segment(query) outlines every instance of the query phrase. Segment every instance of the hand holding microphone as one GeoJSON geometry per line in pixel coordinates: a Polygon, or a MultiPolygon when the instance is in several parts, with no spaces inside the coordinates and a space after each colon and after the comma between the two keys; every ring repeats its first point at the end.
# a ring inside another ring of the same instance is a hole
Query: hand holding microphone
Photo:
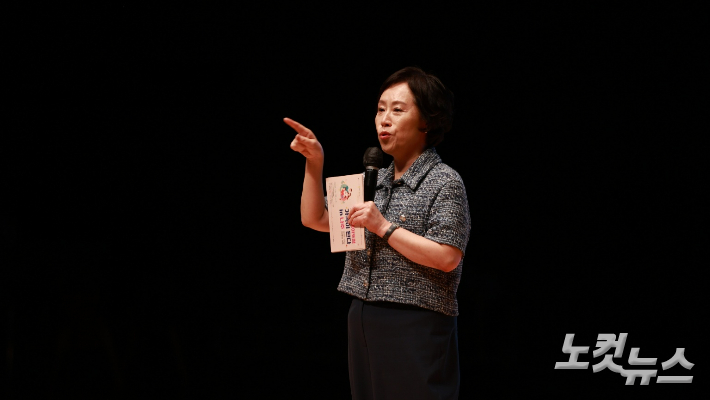
{"type": "Polygon", "coordinates": [[[371,147],[366,150],[363,159],[363,163],[365,167],[364,186],[364,203],[357,204],[351,210],[349,222],[353,227],[363,227],[376,234],[381,237],[386,231],[390,224],[382,215],[377,207],[374,203],[374,195],[376,190],[378,171],[381,167],[383,160],[383,153],[379,147],[371,147]]]}
{"type": "Polygon", "coordinates": [[[366,151],[363,158],[363,163],[366,169],[364,179],[364,201],[374,201],[374,196],[376,188],[377,182],[378,171],[382,164],[383,160],[383,155],[382,150],[378,147],[369,147],[366,151]]]}

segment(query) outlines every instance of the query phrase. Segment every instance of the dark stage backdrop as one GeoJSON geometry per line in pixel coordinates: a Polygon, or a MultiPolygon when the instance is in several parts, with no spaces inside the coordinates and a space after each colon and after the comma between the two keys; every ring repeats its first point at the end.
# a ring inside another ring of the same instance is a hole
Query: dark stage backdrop
{"type": "Polygon", "coordinates": [[[590,394],[617,397],[628,391],[679,394],[704,384],[705,295],[699,274],[706,266],[707,228],[701,224],[704,149],[700,143],[706,86],[700,86],[708,52],[694,11],[673,6],[632,8],[509,6],[449,6],[428,2],[325,8],[295,4],[225,8],[189,8],[120,3],[94,8],[38,8],[9,13],[6,91],[8,123],[3,136],[2,288],[3,322],[3,398],[34,398],[41,393],[79,398],[239,398],[349,398],[345,318],[350,298],[337,290],[345,255],[330,253],[327,234],[310,231],[300,224],[299,205],[305,160],[288,147],[295,133],[281,119],[288,116],[312,129],[326,149],[325,176],[361,173],[364,149],[377,145],[373,112],[380,83],[396,69],[413,64],[439,76],[456,94],[455,127],[437,149],[444,161],[459,171],[466,185],[473,224],[458,295],[460,303],[461,398],[516,398],[529,393],[554,398],[590,394]],[[657,358],[658,376],[692,375],[693,383],[627,389],[623,377],[608,370],[592,374],[593,351],[598,333],[629,333],[622,358],[613,361],[627,369],[630,348],[640,348],[641,358],[657,358]],[[587,370],[554,370],[554,363],[568,360],[561,347],[567,333],[575,333],[575,346],[590,346],[587,370]],[[680,347],[695,368],[659,368],[680,347]]]}

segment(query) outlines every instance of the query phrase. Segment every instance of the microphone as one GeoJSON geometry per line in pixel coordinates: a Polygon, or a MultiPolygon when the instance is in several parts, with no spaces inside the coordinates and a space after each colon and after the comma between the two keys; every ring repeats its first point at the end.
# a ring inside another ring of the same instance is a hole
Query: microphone
{"type": "Polygon", "coordinates": [[[366,151],[363,158],[363,163],[366,169],[365,171],[364,184],[364,201],[374,201],[375,190],[376,188],[378,171],[382,164],[383,160],[383,155],[382,150],[378,147],[369,147],[366,151]]]}

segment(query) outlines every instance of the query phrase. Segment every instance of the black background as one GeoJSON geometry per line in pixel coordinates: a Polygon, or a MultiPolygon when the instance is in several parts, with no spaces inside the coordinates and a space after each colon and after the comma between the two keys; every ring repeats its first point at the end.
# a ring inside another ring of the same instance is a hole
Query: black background
{"type": "MultiPolygon", "coordinates": [[[[659,375],[693,375],[692,385],[652,385],[654,393],[695,390],[705,381],[701,343],[707,314],[700,272],[706,267],[707,229],[701,224],[705,150],[701,145],[707,108],[707,48],[698,11],[674,5],[644,7],[447,6],[438,2],[368,3],[339,6],[284,4],[187,7],[121,3],[89,8],[52,7],[9,11],[5,84],[7,124],[3,137],[2,288],[4,353],[2,390],[11,398],[70,395],[74,398],[349,398],[345,320],[350,298],[336,290],[345,255],[330,253],[327,235],[302,227],[298,208],[305,160],[288,147],[295,133],[282,120],[288,116],[312,129],[326,149],[326,177],[361,172],[364,149],[376,145],[374,107],[380,82],[399,68],[413,64],[439,76],[457,97],[454,128],[437,150],[445,162],[458,170],[466,183],[473,224],[459,292],[462,398],[511,398],[540,393],[557,398],[580,394],[626,395],[623,377],[610,371],[554,370],[554,362],[568,360],[560,350],[566,333],[576,333],[574,345],[594,347],[597,333],[629,333],[623,358],[614,361],[628,369],[629,349],[640,346],[640,357],[658,358],[659,375]],[[659,370],[680,346],[694,369],[659,370]]],[[[588,353],[580,361],[598,362],[588,353]]]]}

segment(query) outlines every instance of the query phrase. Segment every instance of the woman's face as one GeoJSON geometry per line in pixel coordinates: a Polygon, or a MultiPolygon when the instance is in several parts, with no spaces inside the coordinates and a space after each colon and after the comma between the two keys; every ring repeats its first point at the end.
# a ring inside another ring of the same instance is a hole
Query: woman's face
{"type": "Polygon", "coordinates": [[[414,101],[414,97],[406,82],[402,82],[394,85],[385,90],[382,94],[379,101],[375,120],[378,137],[382,150],[396,159],[417,156],[424,150],[426,143],[425,123],[414,101]]]}

